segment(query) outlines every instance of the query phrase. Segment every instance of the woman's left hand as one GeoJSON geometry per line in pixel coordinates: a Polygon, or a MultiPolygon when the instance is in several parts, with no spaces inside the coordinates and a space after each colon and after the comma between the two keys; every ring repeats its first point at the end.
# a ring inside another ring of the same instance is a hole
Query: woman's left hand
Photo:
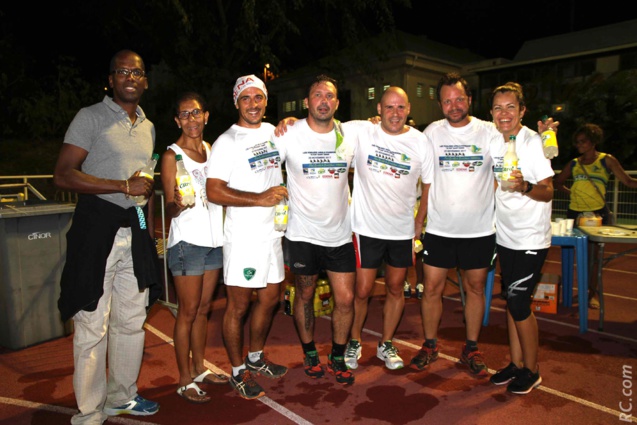
{"type": "Polygon", "coordinates": [[[552,117],[550,117],[545,121],[538,121],[538,131],[540,134],[549,129],[551,129],[557,133],[559,125],[560,125],[559,121],[554,121],[552,117]]]}

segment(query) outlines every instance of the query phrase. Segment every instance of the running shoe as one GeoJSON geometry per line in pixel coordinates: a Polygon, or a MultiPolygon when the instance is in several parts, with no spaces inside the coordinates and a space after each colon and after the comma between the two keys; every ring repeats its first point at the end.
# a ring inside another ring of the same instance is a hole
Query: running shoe
{"type": "Polygon", "coordinates": [[[507,384],[516,378],[517,374],[520,369],[512,362],[504,368],[499,370],[494,374],[490,378],[490,382],[496,385],[502,385],[507,384]]]}
{"type": "Polygon", "coordinates": [[[305,353],[304,363],[305,371],[306,375],[312,378],[319,378],[324,376],[324,371],[322,365],[321,365],[319,356],[317,351],[310,351],[305,353]]]}
{"type": "Polygon", "coordinates": [[[245,361],[247,368],[253,372],[265,377],[274,379],[279,378],[283,376],[288,372],[288,368],[284,366],[275,364],[271,362],[265,358],[262,352],[258,361],[254,363],[250,361],[249,357],[246,357],[245,361]]]}
{"type": "Polygon", "coordinates": [[[386,367],[391,370],[401,369],[404,365],[403,359],[398,355],[398,349],[393,345],[391,341],[386,341],[377,347],[377,357],[385,362],[386,367]]]}
{"type": "Polygon", "coordinates": [[[261,397],[265,395],[263,388],[255,381],[250,371],[246,368],[241,370],[237,376],[232,375],[229,381],[231,387],[237,391],[242,398],[252,400],[261,397]]]}
{"type": "Polygon", "coordinates": [[[134,399],[123,405],[112,408],[104,407],[103,412],[110,416],[115,416],[123,414],[126,414],[138,416],[147,416],[155,414],[159,409],[159,404],[156,402],[148,400],[139,395],[137,395],[134,399]]]}
{"type": "Polygon", "coordinates": [[[509,383],[507,387],[507,391],[516,394],[527,394],[540,385],[542,381],[542,379],[539,373],[539,367],[536,373],[531,372],[528,368],[522,367],[524,368],[519,369],[517,374],[515,378],[509,383]]]}
{"type": "Polygon", "coordinates": [[[353,374],[347,367],[344,360],[344,357],[337,356],[333,357],[330,355],[328,355],[328,361],[327,370],[335,376],[337,382],[344,385],[349,384],[353,384],[355,379],[353,374]]]}
{"type": "Polygon", "coordinates": [[[484,361],[482,354],[479,350],[468,351],[465,344],[462,350],[460,361],[464,364],[468,366],[472,374],[479,376],[488,376],[488,369],[484,361]]]}
{"type": "Polygon", "coordinates": [[[411,368],[417,370],[422,370],[426,369],[429,365],[438,359],[439,351],[439,347],[432,348],[428,347],[423,344],[422,347],[414,358],[411,359],[410,366],[411,368]]]}
{"type": "Polygon", "coordinates": [[[358,365],[358,361],[357,360],[361,358],[362,352],[362,346],[358,340],[352,339],[347,345],[344,358],[345,359],[345,363],[348,369],[357,369],[358,365]]]}

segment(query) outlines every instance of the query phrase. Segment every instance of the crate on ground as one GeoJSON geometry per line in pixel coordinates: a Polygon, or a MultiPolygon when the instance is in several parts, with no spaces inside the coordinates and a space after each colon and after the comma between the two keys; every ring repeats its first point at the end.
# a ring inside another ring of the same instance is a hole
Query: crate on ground
{"type": "Polygon", "coordinates": [[[543,273],[536,287],[532,298],[531,309],[533,312],[537,312],[553,314],[557,314],[557,307],[559,300],[561,281],[561,276],[555,274],[543,273]]]}

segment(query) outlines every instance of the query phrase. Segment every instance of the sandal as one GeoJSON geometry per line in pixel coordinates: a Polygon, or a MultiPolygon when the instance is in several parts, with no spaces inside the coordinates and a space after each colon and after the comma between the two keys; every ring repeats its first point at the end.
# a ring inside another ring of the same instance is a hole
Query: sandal
{"type": "Polygon", "coordinates": [[[215,373],[208,369],[196,377],[193,378],[193,382],[197,383],[214,384],[228,384],[229,380],[228,376],[215,373]]]}
{"type": "Polygon", "coordinates": [[[195,382],[193,382],[188,385],[177,388],[177,394],[185,399],[190,402],[197,404],[207,403],[211,400],[211,396],[207,396],[207,393],[199,388],[195,382]],[[198,395],[193,395],[187,391],[194,390],[198,395]]]}

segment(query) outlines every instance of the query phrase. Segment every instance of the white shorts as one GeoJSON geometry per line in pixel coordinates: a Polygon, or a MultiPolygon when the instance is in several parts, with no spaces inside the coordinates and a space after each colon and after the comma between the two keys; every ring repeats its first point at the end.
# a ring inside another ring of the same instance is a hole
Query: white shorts
{"type": "Polygon", "coordinates": [[[258,242],[251,241],[228,243],[224,243],[223,247],[224,281],[225,285],[249,288],[265,288],[269,283],[277,284],[283,281],[285,277],[282,244],[282,238],[279,237],[271,240],[258,242]]]}

